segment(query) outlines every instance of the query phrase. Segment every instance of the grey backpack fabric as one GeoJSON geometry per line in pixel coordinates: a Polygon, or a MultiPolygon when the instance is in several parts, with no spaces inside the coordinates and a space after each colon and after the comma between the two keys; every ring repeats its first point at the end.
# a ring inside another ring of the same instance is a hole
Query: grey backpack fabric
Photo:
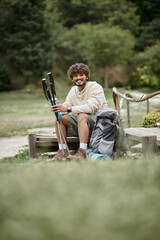
{"type": "Polygon", "coordinates": [[[119,125],[118,119],[118,115],[116,110],[110,107],[104,107],[97,112],[96,117],[96,122],[90,139],[90,143],[89,145],[93,152],[98,153],[104,154],[110,156],[110,157],[113,156],[116,151],[116,147],[122,147],[117,144],[116,143],[116,138],[118,138],[123,134],[119,134],[121,127],[117,126],[119,125]]]}

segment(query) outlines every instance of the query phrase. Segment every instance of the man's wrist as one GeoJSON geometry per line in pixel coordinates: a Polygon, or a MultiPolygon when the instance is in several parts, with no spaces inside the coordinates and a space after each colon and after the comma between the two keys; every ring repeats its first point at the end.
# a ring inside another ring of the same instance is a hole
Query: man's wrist
{"type": "Polygon", "coordinates": [[[67,111],[68,113],[72,112],[71,106],[67,106],[67,111]]]}

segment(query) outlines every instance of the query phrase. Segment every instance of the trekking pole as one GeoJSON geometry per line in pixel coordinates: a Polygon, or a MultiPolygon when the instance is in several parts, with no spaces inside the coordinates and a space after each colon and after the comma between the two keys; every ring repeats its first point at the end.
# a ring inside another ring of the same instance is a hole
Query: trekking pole
{"type": "MultiPolygon", "coordinates": [[[[53,100],[52,100],[50,92],[46,82],[46,78],[43,78],[42,81],[43,89],[45,96],[48,102],[48,98],[49,99],[52,106],[54,105],[53,100]]],[[[63,154],[64,156],[64,152],[62,138],[60,132],[59,125],[58,126],[58,132],[60,137],[60,141],[62,149],[63,154]]],[[[57,113],[55,113],[56,117],[58,121],[59,124],[59,118],[60,116],[61,118],[61,115],[57,113]]]]}
{"type": "MultiPolygon", "coordinates": [[[[62,138],[62,139],[66,145],[69,156],[70,154],[70,153],[67,142],[62,129],[60,123],[59,118],[62,117],[62,113],[60,112],[58,112],[56,116],[57,120],[57,124],[60,131],[59,132],[59,133],[62,138]]],[[[58,103],[57,98],[55,98],[56,94],[54,80],[52,75],[50,71],[47,75],[48,75],[50,81],[50,85],[52,94],[53,100],[54,105],[58,103]]],[[[63,146],[62,144],[62,148],[63,150],[63,146]]]]}
{"type": "MultiPolygon", "coordinates": [[[[48,73],[49,78],[50,80],[50,84],[52,95],[53,96],[52,98],[48,87],[46,82],[46,78],[43,78],[42,80],[42,84],[44,93],[47,100],[48,102],[48,98],[49,99],[52,106],[57,104],[58,103],[56,98],[55,97],[56,93],[55,90],[54,81],[51,73],[48,73]]],[[[59,118],[62,117],[62,113],[60,112],[56,112],[55,114],[57,121],[57,126],[60,139],[60,143],[62,148],[62,152],[64,156],[63,140],[66,145],[69,156],[70,154],[70,153],[67,142],[66,141],[63,131],[60,124],[59,118]]]]}

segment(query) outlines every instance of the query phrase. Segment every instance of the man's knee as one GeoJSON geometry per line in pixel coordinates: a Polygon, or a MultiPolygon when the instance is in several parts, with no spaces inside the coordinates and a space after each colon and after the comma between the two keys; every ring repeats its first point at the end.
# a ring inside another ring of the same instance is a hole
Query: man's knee
{"type": "Polygon", "coordinates": [[[77,117],[77,120],[78,124],[81,123],[88,123],[88,114],[84,113],[79,113],[77,117]]]}

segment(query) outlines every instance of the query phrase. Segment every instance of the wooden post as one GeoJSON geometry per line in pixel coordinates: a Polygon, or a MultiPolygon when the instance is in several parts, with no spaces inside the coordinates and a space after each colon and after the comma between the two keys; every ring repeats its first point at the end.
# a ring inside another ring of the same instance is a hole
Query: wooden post
{"type": "Polygon", "coordinates": [[[149,99],[147,99],[147,114],[149,111],[149,99]]]}
{"type": "Polygon", "coordinates": [[[29,134],[28,136],[29,154],[30,158],[36,158],[37,157],[37,153],[36,140],[36,134],[29,134]]]}
{"type": "Polygon", "coordinates": [[[156,152],[157,152],[158,147],[157,144],[157,136],[144,136],[146,137],[142,137],[142,149],[145,157],[147,157],[147,156],[152,154],[156,152]]]}
{"type": "Polygon", "coordinates": [[[119,117],[120,115],[120,103],[118,95],[115,96],[115,100],[116,104],[115,102],[117,112],[118,112],[119,117]]]}
{"type": "Polygon", "coordinates": [[[131,127],[130,116],[130,106],[129,101],[125,101],[127,102],[127,111],[128,125],[129,129],[131,127]]]}

